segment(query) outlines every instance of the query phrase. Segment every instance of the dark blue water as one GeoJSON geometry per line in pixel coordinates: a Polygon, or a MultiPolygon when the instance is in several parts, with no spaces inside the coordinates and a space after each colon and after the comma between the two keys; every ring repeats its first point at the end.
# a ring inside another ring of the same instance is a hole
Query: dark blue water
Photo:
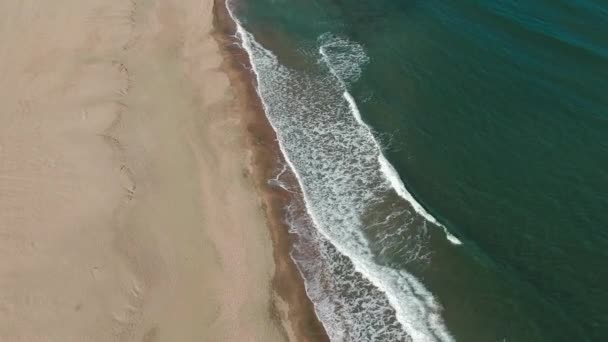
{"type": "Polygon", "coordinates": [[[261,94],[284,149],[301,181],[313,221],[294,230],[309,237],[297,248],[321,251],[315,262],[300,260],[301,267],[308,269],[311,296],[335,340],[496,341],[608,341],[608,1],[546,1],[250,0],[234,4],[236,15],[259,46],[251,48],[261,94]],[[397,181],[379,158],[383,154],[398,173],[397,181]],[[447,241],[444,228],[462,242],[461,246],[447,241]]]}

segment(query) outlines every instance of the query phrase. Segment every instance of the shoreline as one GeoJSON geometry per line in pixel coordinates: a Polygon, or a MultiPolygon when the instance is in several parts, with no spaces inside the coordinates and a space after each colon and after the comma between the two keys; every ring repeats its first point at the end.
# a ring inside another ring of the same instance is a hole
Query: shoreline
{"type": "Polygon", "coordinates": [[[269,122],[256,89],[256,78],[252,75],[248,52],[236,44],[236,24],[228,13],[227,0],[214,0],[214,35],[223,57],[222,69],[228,76],[235,93],[244,118],[247,131],[247,143],[250,155],[248,163],[249,171],[252,175],[265,214],[273,245],[273,252],[275,263],[275,272],[272,282],[272,286],[277,295],[287,304],[287,308],[279,308],[282,304],[275,299],[273,305],[276,314],[283,314],[291,327],[285,327],[291,339],[298,341],[330,341],[328,336],[314,309],[314,305],[306,292],[303,276],[291,256],[291,250],[294,238],[289,232],[289,228],[285,220],[285,208],[290,203],[292,196],[301,196],[299,183],[290,170],[287,175],[290,188],[297,190],[295,195],[277,187],[269,186],[268,181],[274,177],[277,170],[286,163],[278,144],[276,134],[269,122]]]}

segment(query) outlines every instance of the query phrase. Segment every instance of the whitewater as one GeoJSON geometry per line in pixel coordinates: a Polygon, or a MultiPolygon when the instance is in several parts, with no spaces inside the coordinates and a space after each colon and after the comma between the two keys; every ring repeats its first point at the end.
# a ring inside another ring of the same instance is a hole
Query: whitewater
{"type": "MultiPolygon", "coordinates": [[[[421,206],[407,190],[396,171],[386,158],[370,127],[363,122],[355,100],[348,91],[348,86],[357,80],[368,58],[363,48],[354,42],[329,34],[319,37],[317,69],[305,73],[283,66],[274,54],[256,41],[251,33],[245,30],[229,7],[229,13],[236,24],[241,46],[247,51],[257,83],[257,90],[270,123],[277,134],[279,145],[291,172],[295,175],[300,185],[304,202],[296,205],[304,206],[310,220],[292,216],[288,218],[292,231],[318,250],[319,260],[296,260],[306,280],[306,289],[314,304],[317,313],[333,341],[353,340],[366,341],[399,340],[420,342],[453,340],[441,317],[441,306],[421,282],[405,270],[397,267],[390,260],[396,258],[413,261],[422,260],[430,256],[426,246],[428,222],[442,228],[451,244],[462,243],[421,206]],[[320,284],[319,276],[328,277],[332,284],[320,284]]],[[[287,171],[284,167],[273,181],[281,187],[280,177],[287,171]]]]}

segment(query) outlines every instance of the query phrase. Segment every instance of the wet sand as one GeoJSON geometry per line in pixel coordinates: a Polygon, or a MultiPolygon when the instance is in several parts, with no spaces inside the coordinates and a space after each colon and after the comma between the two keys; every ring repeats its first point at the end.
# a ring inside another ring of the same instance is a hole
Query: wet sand
{"type": "Polygon", "coordinates": [[[244,341],[323,340],[300,278],[288,257],[289,237],[279,221],[282,196],[258,196],[256,190],[264,189],[263,182],[276,158],[250,146],[268,146],[273,152],[271,133],[252,124],[262,121],[249,116],[249,100],[228,70],[213,34],[213,0],[150,0],[146,1],[70,0],[53,1],[11,0],[0,3],[0,142],[0,341],[244,341]]]}
{"type": "Polygon", "coordinates": [[[289,187],[294,193],[268,183],[286,164],[279,148],[276,135],[267,118],[255,87],[256,82],[246,51],[240,47],[238,39],[235,37],[236,27],[227,11],[225,0],[216,0],[215,15],[216,37],[223,53],[224,59],[223,67],[230,79],[233,88],[237,94],[237,101],[242,111],[246,126],[248,147],[250,151],[250,171],[254,180],[264,208],[273,243],[273,252],[276,265],[276,270],[273,280],[273,287],[276,292],[275,306],[290,336],[290,340],[301,341],[330,341],[315,312],[313,305],[306,293],[303,279],[290,254],[294,237],[289,232],[289,228],[285,221],[285,209],[295,195],[301,197],[299,185],[294,175],[287,171],[282,178],[289,183],[289,187]]]}

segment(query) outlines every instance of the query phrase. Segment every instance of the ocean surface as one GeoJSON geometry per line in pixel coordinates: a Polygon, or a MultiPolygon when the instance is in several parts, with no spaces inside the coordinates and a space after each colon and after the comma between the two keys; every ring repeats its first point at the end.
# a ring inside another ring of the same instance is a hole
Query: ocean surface
{"type": "Polygon", "coordinates": [[[288,187],[281,179],[286,172],[294,172],[304,193],[285,208],[285,217],[297,238],[292,255],[306,279],[307,291],[332,341],[569,341],[608,341],[608,1],[592,0],[515,1],[431,0],[227,0],[238,27],[237,38],[249,54],[260,97],[287,160],[268,185],[288,187]]]}

